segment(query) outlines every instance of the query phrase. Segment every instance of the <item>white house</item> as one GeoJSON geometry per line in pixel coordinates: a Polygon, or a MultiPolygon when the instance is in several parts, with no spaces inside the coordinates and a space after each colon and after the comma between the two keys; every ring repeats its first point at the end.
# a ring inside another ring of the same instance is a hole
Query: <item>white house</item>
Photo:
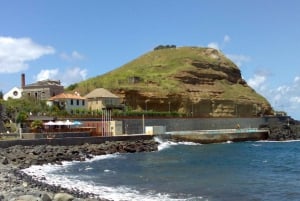
{"type": "Polygon", "coordinates": [[[14,99],[18,99],[22,97],[22,89],[18,88],[19,87],[15,87],[13,88],[8,92],[5,94],[4,94],[3,98],[4,100],[8,100],[10,98],[14,99]]]}
{"type": "Polygon", "coordinates": [[[47,104],[47,105],[51,106],[55,105],[59,107],[60,109],[64,109],[70,114],[75,114],[79,111],[86,110],[87,108],[86,99],[78,94],[74,94],[62,93],[48,99],[47,104]]]}

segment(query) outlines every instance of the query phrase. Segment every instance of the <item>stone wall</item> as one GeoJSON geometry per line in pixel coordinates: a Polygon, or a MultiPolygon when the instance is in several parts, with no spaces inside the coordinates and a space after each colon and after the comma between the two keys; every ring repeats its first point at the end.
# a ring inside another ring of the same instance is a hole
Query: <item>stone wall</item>
{"type": "Polygon", "coordinates": [[[25,139],[20,140],[16,140],[0,141],[0,148],[5,148],[17,145],[28,146],[46,145],[59,146],[64,146],[83,145],[87,143],[90,144],[99,144],[104,143],[108,141],[110,142],[117,141],[128,141],[145,140],[149,140],[153,138],[153,136],[149,135],[132,135],[130,136],[123,136],[103,137],[85,137],[65,138],[41,139],[33,139],[23,140],[25,139]]]}

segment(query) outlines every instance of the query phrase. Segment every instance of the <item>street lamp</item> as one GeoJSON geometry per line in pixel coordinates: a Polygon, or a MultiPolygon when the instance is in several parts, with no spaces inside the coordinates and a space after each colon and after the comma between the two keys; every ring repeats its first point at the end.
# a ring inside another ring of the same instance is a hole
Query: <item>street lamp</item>
{"type": "Polygon", "coordinates": [[[147,104],[149,101],[150,100],[145,100],[145,109],[147,113],[147,104]]]}

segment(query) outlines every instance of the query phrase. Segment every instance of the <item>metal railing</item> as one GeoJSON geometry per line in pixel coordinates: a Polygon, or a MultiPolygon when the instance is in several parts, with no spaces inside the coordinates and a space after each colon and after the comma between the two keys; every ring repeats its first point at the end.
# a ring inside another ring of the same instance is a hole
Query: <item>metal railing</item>
{"type": "Polygon", "coordinates": [[[225,129],[207,130],[198,130],[184,131],[180,131],[166,132],[166,134],[200,134],[220,134],[237,133],[249,133],[266,132],[270,132],[267,130],[255,128],[242,128],[240,129],[225,129]]]}

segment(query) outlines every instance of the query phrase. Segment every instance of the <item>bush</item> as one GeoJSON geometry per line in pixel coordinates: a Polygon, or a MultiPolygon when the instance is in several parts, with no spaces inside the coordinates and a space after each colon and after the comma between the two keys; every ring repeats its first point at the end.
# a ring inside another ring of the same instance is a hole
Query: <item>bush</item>
{"type": "Polygon", "coordinates": [[[34,120],[31,124],[30,126],[33,131],[36,132],[42,129],[43,127],[43,122],[40,120],[34,120]]]}
{"type": "Polygon", "coordinates": [[[153,49],[155,50],[165,49],[176,48],[176,45],[164,45],[166,46],[162,45],[160,45],[156,47],[153,49]]]}

